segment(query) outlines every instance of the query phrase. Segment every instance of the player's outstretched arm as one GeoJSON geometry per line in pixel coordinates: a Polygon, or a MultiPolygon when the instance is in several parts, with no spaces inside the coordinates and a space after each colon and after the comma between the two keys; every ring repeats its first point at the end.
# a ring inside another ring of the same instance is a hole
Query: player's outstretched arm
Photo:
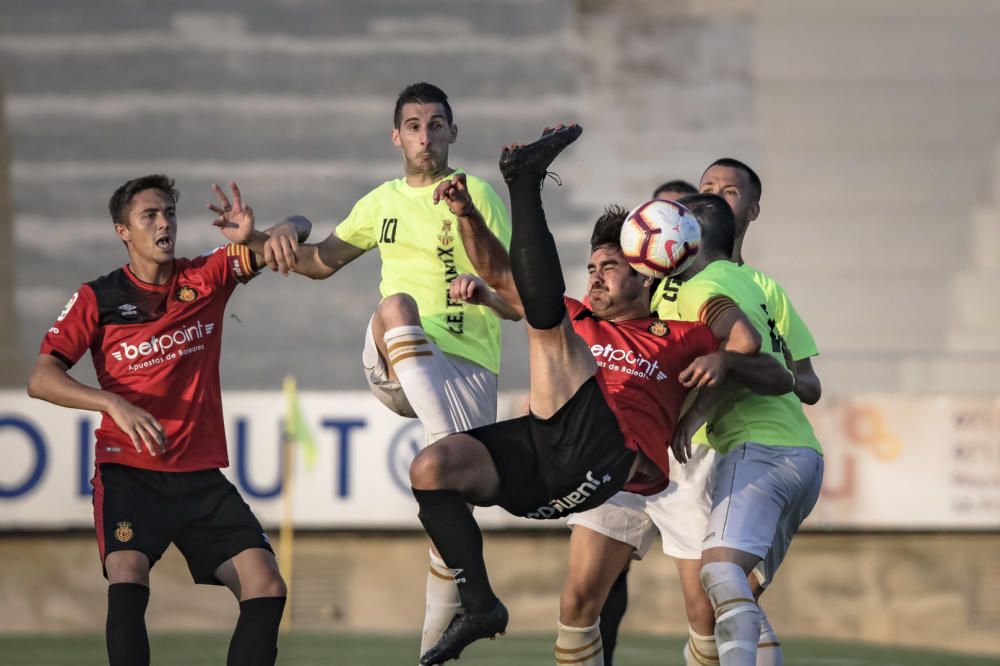
{"type": "Polygon", "coordinates": [[[141,453],[145,449],[153,457],[165,451],[166,441],[162,425],[146,411],[133,405],[117,394],[83,385],[69,375],[67,366],[60,359],[48,354],[39,354],[28,381],[27,392],[30,397],[66,407],[107,413],[130,438],[137,451],[141,453]]]}
{"type": "Polygon", "coordinates": [[[481,213],[475,206],[468,191],[465,174],[460,173],[447,180],[441,182],[435,190],[433,200],[435,204],[443,201],[457,218],[464,248],[473,266],[486,283],[508,303],[520,307],[520,299],[512,277],[509,254],[500,241],[488,228],[481,213]]]}
{"type": "Polygon", "coordinates": [[[461,300],[476,305],[483,305],[491,308],[503,319],[518,321],[523,318],[523,308],[519,300],[513,305],[504,300],[498,293],[490,288],[482,278],[468,274],[462,274],[453,280],[450,286],[449,296],[453,300],[461,300]]]}
{"type": "Polygon", "coordinates": [[[687,388],[691,389],[717,386],[728,380],[738,383],[755,392],[764,395],[781,395],[794,391],[795,383],[793,373],[772,356],[765,354],[746,354],[735,352],[719,351],[695,359],[687,368],[678,375],[678,381],[687,388]]]}

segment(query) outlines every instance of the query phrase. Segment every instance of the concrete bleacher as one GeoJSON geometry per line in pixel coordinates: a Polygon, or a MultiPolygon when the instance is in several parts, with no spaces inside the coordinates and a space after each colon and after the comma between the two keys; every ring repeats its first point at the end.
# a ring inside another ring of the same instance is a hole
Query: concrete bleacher
{"type": "MultiPolygon", "coordinates": [[[[8,1],[0,18],[0,69],[6,86],[17,256],[16,291],[21,349],[26,360],[75,285],[125,261],[104,212],[108,195],[121,181],[144,172],[167,171],[182,189],[179,250],[199,253],[219,241],[203,209],[210,182],[237,179],[262,221],[295,211],[312,217],[322,237],[371,186],[400,174],[399,156],[388,141],[393,95],[408,82],[424,79],[439,82],[452,96],[461,134],[452,161],[492,180],[504,196],[495,162],[501,143],[532,138],[543,124],[579,118],[587,132],[559,166],[565,187],[547,186],[545,194],[572,293],[581,290],[589,224],[606,202],[638,203],[663,179],[697,179],[705,164],[725,153],[757,165],[765,183],[761,214],[745,250],[750,262],[780,279],[813,329],[824,354],[817,363],[828,391],[996,391],[1000,386],[1000,345],[990,331],[997,309],[984,306],[982,292],[998,273],[1000,102],[1000,7],[988,0],[958,3],[758,0],[631,2],[513,0],[388,2],[298,3],[286,6],[225,0],[205,11],[193,0],[140,4],[119,0],[91,4],[60,0],[44,3],[8,1]]],[[[368,256],[325,283],[267,275],[234,297],[227,325],[223,382],[232,388],[274,388],[289,370],[309,389],[362,388],[358,359],[364,325],[377,300],[377,259],[368,256]]],[[[528,378],[521,327],[507,325],[503,387],[524,388],[528,378]]]]}

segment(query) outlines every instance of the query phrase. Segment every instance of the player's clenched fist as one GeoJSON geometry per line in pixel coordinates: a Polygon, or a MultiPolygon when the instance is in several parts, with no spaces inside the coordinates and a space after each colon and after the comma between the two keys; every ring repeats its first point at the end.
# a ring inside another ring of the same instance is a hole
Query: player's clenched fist
{"type": "Polygon", "coordinates": [[[476,211],[467,187],[465,174],[458,173],[450,178],[441,182],[436,188],[433,195],[434,204],[444,201],[452,213],[459,217],[469,217],[476,211]]]}
{"type": "Polygon", "coordinates": [[[721,351],[695,358],[678,376],[678,381],[686,388],[691,389],[715,386],[725,379],[727,370],[725,356],[721,351]]]}
{"type": "Polygon", "coordinates": [[[450,298],[454,301],[464,301],[476,305],[488,305],[492,295],[492,291],[481,278],[470,274],[462,274],[453,280],[450,287],[450,298]]]}

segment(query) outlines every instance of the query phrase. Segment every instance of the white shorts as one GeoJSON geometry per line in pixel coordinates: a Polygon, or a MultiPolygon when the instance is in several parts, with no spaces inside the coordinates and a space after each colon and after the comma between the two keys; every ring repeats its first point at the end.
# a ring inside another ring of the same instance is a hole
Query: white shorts
{"type": "Polygon", "coordinates": [[[571,515],[568,520],[569,526],[580,525],[613,539],[634,546],[633,559],[641,560],[651,547],[657,532],[661,535],[664,554],[681,559],[699,559],[711,507],[711,498],[708,491],[707,482],[717,458],[716,453],[709,446],[694,446],[690,462],[681,464],[670,453],[670,482],[667,488],[657,495],[645,496],[628,492],[619,492],[602,505],[587,511],[571,515]]]}
{"type": "MultiPolygon", "coordinates": [[[[426,434],[428,444],[447,434],[464,431],[496,422],[498,381],[497,375],[477,364],[461,357],[443,352],[433,342],[429,342],[438,371],[443,379],[437,398],[447,404],[447,412],[450,422],[449,432],[426,434]]],[[[388,379],[388,368],[375,343],[370,320],[366,333],[362,358],[366,379],[373,394],[392,411],[404,417],[417,418],[416,414],[398,381],[388,379]]]]}
{"type": "Polygon", "coordinates": [[[817,501],[823,477],[824,463],[822,455],[813,449],[804,447],[771,446],[750,442],[737,447],[719,459],[709,484],[712,497],[712,507],[708,528],[702,548],[729,547],[763,558],[754,571],[762,586],[768,584],[787,552],[792,538],[817,501]]]}

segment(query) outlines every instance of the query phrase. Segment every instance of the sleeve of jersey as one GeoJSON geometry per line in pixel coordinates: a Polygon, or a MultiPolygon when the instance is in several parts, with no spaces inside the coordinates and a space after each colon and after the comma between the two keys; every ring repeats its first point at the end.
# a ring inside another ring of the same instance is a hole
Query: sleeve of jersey
{"type": "Polygon", "coordinates": [[[225,260],[228,273],[235,281],[241,284],[245,284],[258,275],[261,267],[257,266],[256,255],[248,246],[240,244],[230,244],[225,247],[225,260]]]}
{"type": "Polygon", "coordinates": [[[59,316],[43,338],[39,353],[51,355],[59,359],[69,367],[75,365],[91,345],[97,332],[99,321],[96,298],[92,289],[87,285],[82,285],[70,298],[59,316]]]}
{"type": "Polygon", "coordinates": [[[677,301],[677,309],[680,319],[686,321],[702,321],[703,309],[714,299],[724,294],[713,281],[693,279],[688,281],[679,289],[677,301]]]}
{"type": "Polygon", "coordinates": [[[348,217],[335,227],[334,234],[343,241],[353,246],[367,251],[376,246],[377,242],[369,213],[368,200],[375,193],[370,193],[356,203],[348,217]]]}
{"type": "Polygon", "coordinates": [[[768,295],[770,305],[773,299],[777,329],[790,349],[794,360],[798,361],[818,355],[819,351],[815,341],[809,329],[797,312],[784,289],[777,284],[774,293],[768,295]]]}
{"type": "Polygon", "coordinates": [[[477,208],[481,213],[487,226],[500,241],[504,248],[509,249],[511,236],[511,224],[506,207],[495,191],[487,182],[476,179],[474,183],[479,185],[472,190],[474,202],[477,208]]]}

